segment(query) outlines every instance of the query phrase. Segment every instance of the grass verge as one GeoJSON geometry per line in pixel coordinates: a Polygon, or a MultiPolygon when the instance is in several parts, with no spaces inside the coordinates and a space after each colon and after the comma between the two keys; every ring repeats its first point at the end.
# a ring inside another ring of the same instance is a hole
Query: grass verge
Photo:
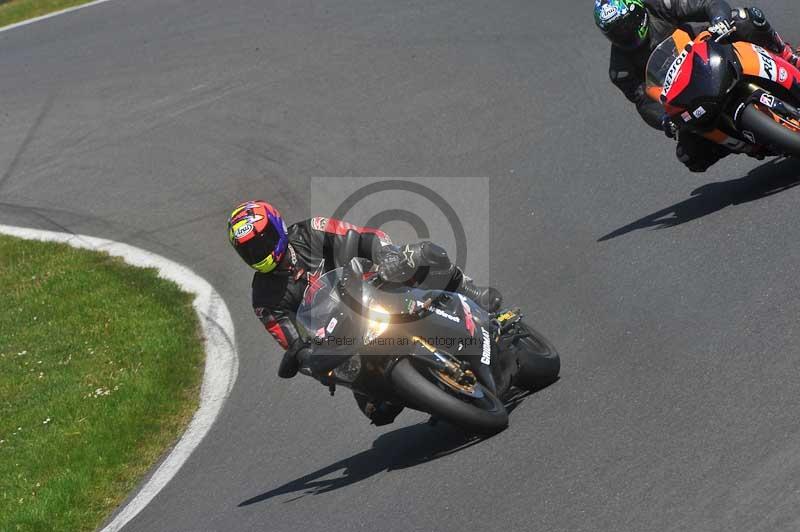
{"type": "Polygon", "coordinates": [[[66,245],[26,241],[0,235],[0,530],[93,530],[118,505],[146,471],[175,442],[196,409],[204,355],[197,318],[191,306],[191,298],[171,282],[158,278],[153,270],[137,269],[103,253],[72,249],[66,245]]]}
{"type": "Polygon", "coordinates": [[[92,0],[10,0],[9,2],[0,4],[0,27],[5,26],[25,20],[68,8],[87,3],[92,0]]]}

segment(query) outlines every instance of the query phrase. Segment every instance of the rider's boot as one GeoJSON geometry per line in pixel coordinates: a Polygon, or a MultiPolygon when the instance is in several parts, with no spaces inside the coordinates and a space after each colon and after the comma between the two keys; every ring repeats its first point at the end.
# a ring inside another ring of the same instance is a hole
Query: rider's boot
{"type": "Polygon", "coordinates": [[[284,354],[278,368],[278,377],[285,379],[293,378],[298,372],[301,365],[306,364],[311,353],[310,349],[303,344],[298,342],[298,345],[290,347],[284,354]]]}
{"type": "Polygon", "coordinates": [[[287,351],[284,354],[279,366],[277,374],[279,378],[288,379],[293,378],[298,372],[300,365],[295,352],[287,351]]]}
{"type": "Polygon", "coordinates": [[[471,279],[464,277],[459,287],[456,292],[462,294],[476,302],[482,308],[490,313],[497,312],[500,308],[502,304],[502,296],[499,291],[491,287],[477,287],[471,279]]]}

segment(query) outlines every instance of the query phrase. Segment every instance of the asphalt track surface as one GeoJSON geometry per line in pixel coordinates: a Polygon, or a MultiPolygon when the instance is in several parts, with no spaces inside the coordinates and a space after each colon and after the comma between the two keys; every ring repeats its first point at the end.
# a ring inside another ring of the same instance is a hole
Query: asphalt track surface
{"type": "MultiPolygon", "coordinates": [[[[179,474],[125,530],[384,530],[618,530],[797,530],[800,526],[799,335],[800,188],[800,163],[729,158],[704,175],[689,175],[674,158],[670,141],[645,127],[606,77],[608,46],[593,27],[589,2],[393,1],[193,1],[119,0],[0,34],[0,222],[84,233],[129,242],[188,265],[215,285],[234,314],[241,360],[238,382],[217,423],[179,474]],[[510,302],[519,302],[563,353],[562,380],[518,404],[508,430],[489,440],[469,443],[447,426],[427,427],[422,416],[409,412],[382,430],[367,425],[345,392],[332,399],[310,379],[276,380],[278,352],[249,309],[249,274],[227,246],[224,219],[235,202],[250,196],[270,197],[290,220],[308,216],[310,179],[315,176],[488,176],[491,180],[491,276],[510,302]]],[[[789,40],[800,39],[798,3],[784,0],[761,5],[789,40]]]]}

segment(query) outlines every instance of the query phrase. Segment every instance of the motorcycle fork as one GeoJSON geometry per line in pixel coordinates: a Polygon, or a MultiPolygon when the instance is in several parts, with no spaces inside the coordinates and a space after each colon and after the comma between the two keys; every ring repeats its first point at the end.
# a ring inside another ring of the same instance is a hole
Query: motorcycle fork
{"type": "Polygon", "coordinates": [[[496,342],[499,349],[504,350],[516,340],[527,336],[527,333],[516,333],[509,336],[509,334],[515,327],[517,323],[521,321],[523,317],[519,309],[514,309],[501,314],[494,320],[497,324],[496,342]]]}
{"type": "Polygon", "coordinates": [[[411,339],[418,347],[412,355],[413,359],[426,365],[438,373],[438,378],[451,387],[471,394],[478,381],[484,380],[471,369],[469,364],[446,352],[436,348],[420,337],[415,336],[411,339]]]}
{"type": "Polygon", "coordinates": [[[742,83],[727,95],[721,107],[722,111],[710,130],[695,130],[694,133],[700,135],[713,142],[729,149],[736,153],[751,154],[760,153],[763,147],[754,143],[744,135],[739,125],[739,118],[742,111],[749,102],[758,101],[759,95],[768,92],[753,83],[742,83]],[[729,144],[726,140],[739,142],[740,146],[729,144]]]}

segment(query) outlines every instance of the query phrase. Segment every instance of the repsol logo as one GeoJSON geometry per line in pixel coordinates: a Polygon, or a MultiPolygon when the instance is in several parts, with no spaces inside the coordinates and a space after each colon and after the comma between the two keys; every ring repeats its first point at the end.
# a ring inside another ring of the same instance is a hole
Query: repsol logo
{"type": "Polygon", "coordinates": [[[481,363],[487,365],[491,365],[491,342],[489,333],[486,329],[482,327],[482,335],[483,339],[482,350],[481,363]]]}
{"type": "Polygon", "coordinates": [[[671,89],[676,77],[689,54],[688,50],[684,50],[676,59],[670,67],[666,76],[662,93],[662,100],[665,99],[671,89]]]}
{"type": "Polygon", "coordinates": [[[777,79],[777,66],[771,55],[762,47],[753,45],[753,47],[759,56],[760,59],[764,77],[774,81],[777,79]]]}

